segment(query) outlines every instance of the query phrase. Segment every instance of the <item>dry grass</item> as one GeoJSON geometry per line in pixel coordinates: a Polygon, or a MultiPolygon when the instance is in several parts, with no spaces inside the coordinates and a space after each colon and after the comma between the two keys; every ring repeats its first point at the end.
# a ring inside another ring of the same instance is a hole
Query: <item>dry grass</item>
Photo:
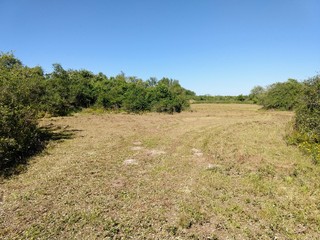
{"type": "Polygon", "coordinates": [[[292,113],[259,111],[257,106],[252,105],[218,104],[200,104],[191,106],[193,111],[173,115],[153,114],[136,115],[122,114],[93,114],[83,113],[70,117],[46,119],[42,124],[53,124],[67,130],[76,130],[73,138],[60,142],[52,142],[46,152],[32,159],[26,172],[3,181],[0,186],[0,238],[7,239],[320,239],[320,168],[303,155],[295,148],[286,145],[284,138],[286,125],[292,117],[292,113]]]}

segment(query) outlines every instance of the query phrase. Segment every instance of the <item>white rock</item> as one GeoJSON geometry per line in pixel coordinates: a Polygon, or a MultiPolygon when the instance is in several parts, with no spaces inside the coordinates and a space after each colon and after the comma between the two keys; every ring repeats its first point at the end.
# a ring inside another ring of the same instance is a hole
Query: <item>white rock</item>
{"type": "Polygon", "coordinates": [[[155,149],[147,151],[147,155],[152,156],[156,156],[161,155],[166,153],[167,152],[160,150],[156,150],[155,149]]]}
{"type": "Polygon", "coordinates": [[[201,152],[196,152],[198,153],[194,153],[193,155],[198,157],[202,157],[203,155],[203,153],[201,152]]]}
{"type": "Polygon", "coordinates": [[[221,166],[216,164],[209,163],[207,167],[207,170],[217,170],[221,168],[221,166]]]}
{"type": "Polygon", "coordinates": [[[123,164],[126,165],[138,165],[138,161],[135,159],[128,159],[124,161],[123,164]]]}
{"type": "Polygon", "coordinates": [[[191,149],[191,150],[194,156],[198,157],[202,157],[203,155],[202,151],[198,149],[194,148],[191,149]]]}
{"type": "Polygon", "coordinates": [[[136,151],[142,150],[144,148],[139,146],[135,146],[131,148],[131,150],[136,151]]]}
{"type": "Polygon", "coordinates": [[[194,148],[193,148],[190,150],[194,153],[201,153],[202,151],[198,149],[194,148]]]}

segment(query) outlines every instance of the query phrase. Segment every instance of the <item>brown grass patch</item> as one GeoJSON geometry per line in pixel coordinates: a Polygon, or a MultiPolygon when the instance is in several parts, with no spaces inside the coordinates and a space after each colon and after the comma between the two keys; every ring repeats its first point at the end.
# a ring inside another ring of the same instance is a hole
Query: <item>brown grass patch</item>
{"type": "Polygon", "coordinates": [[[7,239],[201,239],[320,239],[320,210],[319,206],[320,192],[320,167],[313,164],[295,148],[288,146],[284,139],[286,124],[292,119],[292,112],[261,111],[256,105],[216,104],[198,104],[191,107],[193,111],[170,115],[153,113],[141,115],[117,114],[106,113],[95,115],[80,113],[70,117],[44,119],[42,124],[51,124],[61,129],[74,132],[73,138],[50,144],[45,153],[33,158],[26,172],[3,181],[0,190],[0,238],[7,239]],[[132,166],[124,166],[125,159],[134,159],[139,163],[132,166]],[[203,155],[195,158],[193,149],[197,149],[203,155]]]}

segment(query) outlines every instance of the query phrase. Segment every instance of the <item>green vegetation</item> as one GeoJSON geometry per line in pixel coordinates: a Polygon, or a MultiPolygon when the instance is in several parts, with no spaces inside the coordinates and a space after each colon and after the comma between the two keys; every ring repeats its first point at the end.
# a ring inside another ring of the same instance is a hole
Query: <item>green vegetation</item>
{"type": "Polygon", "coordinates": [[[59,64],[54,64],[52,73],[45,74],[40,66],[29,68],[11,54],[0,54],[0,172],[4,173],[11,167],[24,162],[26,158],[44,147],[44,132],[38,123],[39,118],[46,116],[65,116],[82,109],[89,109],[85,112],[123,111],[135,113],[146,112],[180,112],[187,108],[190,100],[207,103],[259,103],[266,109],[294,110],[296,115],[286,143],[284,137],[288,123],[295,114],[291,111],[259,111],[260,106],[245,104],[194,104],[192,110],[174,116],[151,113],[142,116],[135,114],[78,114],[72,117],[42,118],[42,126],[52,126],[61,129],[61,135],[73,132],[73,138],[54,147],[48,147],[48,154],[37,156],[26,173],[16,178],[7,179],[1,182],[0,199],[4,214],[0,220],[0,238],[8,239],[63,238],[172,239],[216,239],[220,238],[271,239],[319,239],[320,219],[319,215],[320,131],[320,75],[301,83],[292,79],[266,87],[255,86],[249,96],[195,96],[194,92],[184,89],[177,80],[151,78],[146,81],[135,77],[128,77],[123,73],[113,77],[108,77],[101,73],[95,74],[86,70],[66,70],[59,64]],[[295,148],[287,146],[288,141],[312,156],[313,163],[295,148]]]}
{"type": "Polygon", "coordinates": [[[292,135],[289,139],[292,143],[297,145],[306,152],[311,155],[315,163],[320,163],[320,76],[316,76],[304,82],[302,96],[300,100],[299,105],[296,110],[296,114],[294,126],[294,131],[292,135]]]}
{"type": "Polygon", "coordinates": [[[293,128],[288,138],[288,143],[297,145],[305,152],[311,155],[315,163],[320,163],[320,76],[316,76],[303,82],[298,82],[297,80],[291,79],[282,83],[276,83],[264,88],[260,86],[254,87],[251,91],[250,97],[254,102],[262,105],[266,109],[291,110],[295,110],[296,116],[293,124],[293,128]]]}
{"type": "Polygon", "coordinates": [[[11,55],[6,54],[0,56],[0,141],[0,170],[4,169],[10,165],[14,165],[22,161],[27,157],[39,149],[42,145],[40,138],[40,131],[37,125],[37,113],[42,104],[37,101],[43,97],[43,71],[40,67],[30,68],[23,66],[22,63],[11,55]]]}
{"type": "Polygon", "coordinates": [[[294,110],[298,103],[301,95],[302,91],[303,84],[294,79],[290,79],[285,82],[281,83],[279,82],[271,85],[265,88],[258,86],[254,87],[251,91],[250,97],[253,101],[255,103],[262,105],[266,109],[292,110],[294,110]]]}
{"type": "Polygon", "coordinates": [[[0,121],[1,125],[0,132],[0,171],[21,162],[44,145],[41,139],[41,132],[38,126],[38,118],[47,114],[54,116],[64,116],[76,111],[89,107],[132,112],[154,111],[171,113],[180,112],[189,107],[188,97],[195,95],[192,91],[184,89],[177,80],[165,78],[158,80],[154,78],[144,81],[135,77],[126,77],[124,73],[109,78],[102,73],[94,74],[87,70],[66,70],[59,64],[53,64],[53,73],[45,74],[40,66],[31,68],[26,66],[11,53],[0,54],[0,121]]]}
{"type": "Polygon", "coordinates": [[[112,110],[123,110],[129,112],[139,112],[148,111],[169,112],[167,113],[179,112],[190,106],[187,100],[189,91],[181,87],[178,81],[166,78],[159,80],[152,78],[152,85],[150,80],[144,81],[135,77],[126,77],[123,72],[115,77],[108,78],[104,74],[100,73],[96,75],[86,70],[65,70],[58,64],[54,64],[54,71],[46,76],[48,95],[48,103],[45,110],[54,115],[67,115],[75,111],[88,107],[101,108],[112,110]]]}
{"type": "Polygon", "coordinates": [[[189,107],[189,101],[196,103],[256,103],[261,105],[266,109],[294,110],[296,114],[293,132],[289,138],[289,142],[297,145],[312,155],[315,162],[320,162],[320,149],[319,145],[320,139],[320,99],[320,90],[319,76],[303,82],[291,79],[281,83],[276,83],[266,87],[256,86],[252,89],[250,95],[228,96],[212,96],[206,95],[196,96],[194,92],[183,88],[176,79],[163,78],[159,81],[155,78],[151,78],[145,81],[136,77],[129,77],[122,73],[114,77],[108,77],[102,73],[95,74],[85,69],[77,70],[66,70],[59,64],[53,64],[53,71],[45,75],[42,68],[38,66],[31,68],[25,65],[11,53],[0,54],[0,121],[1,125],[0,134],[0,169],[4,169],[9,166],[21,162],[27,157],[43,147],[42,134],[38,126],[38,118],[47,114],[54,116],[65,116],[85,108],[106,109],[116,111],[123,111],[136,113],[150,111],[173,113],[180,112],[189,107]]]}
{"type": "Polygon", "coordinates": [[[208,95],[201,95],[193,97],[194,103],[254,103],[250,97],[251,96],[244,95],[240,94],[242,95],[234,96],[222,96],[218,95],[214,96],[208,95]]]}
{"type": "Polygon", "coordinates": [[[253,103],[257,104],[261,104],[262,102],[263,96],[264,98],[265,89],[261,86],[255,86],[251,91],[249,96],[252,101],[253,101],[253,103]]]}

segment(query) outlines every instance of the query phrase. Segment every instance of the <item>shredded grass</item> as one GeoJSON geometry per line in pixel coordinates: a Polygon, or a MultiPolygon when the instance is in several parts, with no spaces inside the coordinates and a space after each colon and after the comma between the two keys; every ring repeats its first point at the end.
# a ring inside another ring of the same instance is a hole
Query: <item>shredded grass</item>
{"type": "Polygon", "coordinates": [[[285,137],[286,126],[293,116],[291,112],[279,112],[261,111],[258,106],[241,104],[192,104],[192,111],[171,115],[151,113],[141,115],[102,113],[97,114],[79,113],[71,117],[44,119],[42,125],[53,124],[61,129],[73,130],[73,138],[58,142],[52,142],[44,153],[33,158],[25,172],[2,181],[0,193],[0,238],[5,239],[320,239],[320,166],[314,164],[296,148],[286,144],[285,137]],[[125,164],[128,159],[135,160],[133,164],[125,164]]]}

